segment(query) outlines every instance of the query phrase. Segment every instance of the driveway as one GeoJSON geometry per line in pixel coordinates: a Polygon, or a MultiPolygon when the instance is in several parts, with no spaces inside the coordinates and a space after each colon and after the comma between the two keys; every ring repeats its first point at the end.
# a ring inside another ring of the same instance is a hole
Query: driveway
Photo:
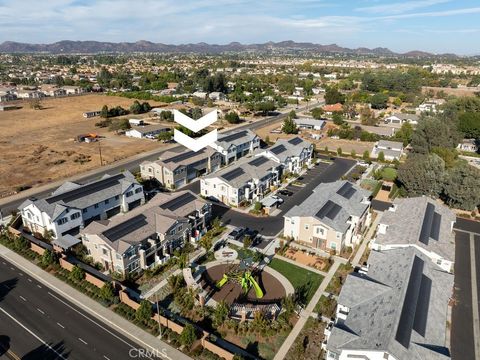
{"type": "Polygon", "coordinates": [[[454,267],[455,277],[454,293],[455,303],[452,310],[452,322],[451,341],[452,359],[456,360],[480,358],[480,319],[479,319],[480,307],[480,223],[468,220],[458,218],[455,227],[457,230],[455,236],[455,263],[454,267]]]}
{"type": "Polygon", "coordinates": [[[320,183],[336,181],[349,171],[356,163],[356,161],[342,158],[337,158],[330,164],[321,163],[312,169],[299,180],[302,186],[289,185],[287,189],[295,193],[289,197],[279,195],[284,199],[284,203],[278,208],[282,211],[275,216],[263,217],[256,217],[238,211],[232,210],[220,205],[213,203],[213,217],[219,216],[225,224],[236,226],[247,227],[257,230],[261,234],[265,236],[276,236],[283,228],[284,221],[283,216],[293,206],[301,204],[305,199],[311,195],[313,191],[320,183]]]}

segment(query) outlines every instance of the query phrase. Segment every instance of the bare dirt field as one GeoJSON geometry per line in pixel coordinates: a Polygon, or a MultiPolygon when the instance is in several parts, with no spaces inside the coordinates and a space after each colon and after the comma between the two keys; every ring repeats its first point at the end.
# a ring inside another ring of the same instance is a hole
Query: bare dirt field
{"type": "Polygon", "coordinates": [[[427,93],[428,91],[432,90],[436,93],[440,92],[442,91],[448,95],[461,96],[459,97],[467,96],[465,97],[471,96],[475,96],[476,92],[480,91],[480,89],[478,88],[454,88],[432,87],[422,87],[422,91],[423,93],[427,93]]]}
{"type": "MultiPolygon", "coordinates": [[[[85,119],[82,114],[86,111],[99,110],[104,105],[111,107],[119,105],[127,109],[135,100],[125,98],[93,94],[89,95],[42,100],[42,110],[34,110],[30,108],[28,103],[23,103],[23,109],[4,112],[0,113],[0,180],[0,197],[7,196],[13,193],[20,186],[33,186],[72,175],[100,166],[99,143],[104,163],[108,163],[146,151],[152,150],[162,145],[158,142],[142,139],[134,139],[114,134],[106,128],[98,128],[94,126],[101,118],[85,119]],[[75,136],[87,133],[96,133],[103,138],[98,142],[88,143],[74,142],[75,136]]],[[[161,105],[153,101],[148,101],[152,105],[161,105]]]]}
{"type": "Polygon", "coordinates": [[[323,139],[311,141],[316,144],[316,149],[324,150],[326,146],[331,151],[335,151],[339,148],[341,148],[344,154],[350,154],[352,150],[355,150],[357,156],[362,156],[364,151],[367,150],[371,153],[374,143],[372,142],[362,142],[354,140],[337,139],[327,138],[321,138],[323,139]]]}

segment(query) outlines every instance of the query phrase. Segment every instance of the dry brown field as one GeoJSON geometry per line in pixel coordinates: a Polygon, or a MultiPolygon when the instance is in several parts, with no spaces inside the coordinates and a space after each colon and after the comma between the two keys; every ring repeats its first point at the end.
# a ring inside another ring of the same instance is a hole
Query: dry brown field
{"type": "MultiPolygon", "coordinates": [[[[95,94],[88,95],[42,100],[42,110],[32,110],[27,102],[22,103],[23,109],[0,112],[0,197],[9,195],[20,186],[34,186],[69,176],[100,166],[99,146],[101,146],[102,155],[104,163],[109,163],[146,151],[152,150],[162,145],[158,142],[149,140],[128,138],[114,133],[105,128],[95,127],[95,123],[99,121],[99,117],[88,119],[83,118],[83,111],[100,110],[103,105],[111,107],[118,105],[128,109],[134,100],[125,98],[95,94]],[[95,133],[102,137],[99,142],[87,143],[80,143],[73,141],[78,134],[95,133]]],[[[152,101],[148,101],[153,106],[162,104],[152,101]]]]}

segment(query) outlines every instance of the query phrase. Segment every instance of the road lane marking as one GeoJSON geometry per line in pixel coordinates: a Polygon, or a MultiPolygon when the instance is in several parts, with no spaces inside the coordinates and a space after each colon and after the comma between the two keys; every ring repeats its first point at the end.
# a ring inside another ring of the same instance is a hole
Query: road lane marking
{"type": "Polygon", "coordinates": [[[24,296],[19,296],[22,300],[26,302],[27,301],[26,298],[22,297],[24,296]]]}
{"type": "Polygon", "coordinates": [[[26,279],[30,282],[32,282],[32,280],[30,278],[26,279]]]}
{"type": "Polygon", "coordinates": [[[78,338],[78,340],[86,345],[88,345],[88,343],[81,338],[78,338]]]}
{"type": "Polygon", "coordinates": [[[477,279],[477,267],[475,261],[475,247],[474,234],[470,232],[470,251],[471,273],[472,295],[473,324],[474,344],[474,352],[475,358],[480,357],[480,329],[479,306],[478,298],[477,279]]]}
{"type": "Polygon", "coordinates": [[[43,288],[41,286],[37,284],[38,289],[39,288],[43,288]]]}
{"type": "Polygon", "coordinates": [[[107,360],[109,360],[111,359],[106,356],[104,355],[103,354],[103,358],[107,360]]]}
{"type": "Polygon", "coordinates": [[[10,267],[11,270],[16,270],[12,267],[10,267]]]}
{"type": "Polygon", "coordinates": [[[6,315],[25,330],[29,333],[35,338],[42,343],[50,350],[56,354],[60,359],[67,360],[63,355],[59,353],[46,342],[37,335],[31,330],[24,325],[18,320],[1,307],[0,306],[0,311],[4,313],[6,315]]]}
{"type": "Polygon", "coordinates": [[[45,312],[38,308],[37,307],[37,311],[44,315],[45,313],[45,312]]]}
{"type": "Polygon", "coordinates": [[[57,325],[64,329],[66,328],[61,324],[57,322],[57,325]]]}
{"type": "Polygon", "coordinates": [[[20,272],[19,273],[20,276],[24,276],[24,274],[20,272]]]}

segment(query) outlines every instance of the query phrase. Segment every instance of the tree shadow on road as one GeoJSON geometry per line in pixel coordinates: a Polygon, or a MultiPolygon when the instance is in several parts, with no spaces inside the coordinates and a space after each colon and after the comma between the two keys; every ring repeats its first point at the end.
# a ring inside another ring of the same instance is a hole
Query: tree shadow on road
{"type": "Polygon", "coordinates": [[[54,344],[49,342],[48,346],[44,344],[34,349],[23,356],[21,360],[36,360],[40,359],[45,360],[50,360],[67,359],[71,352],[66,350],[65,345],[63,341],[54,344]]]}
{"type": "Polygon", "coordinates": [[[10,339],[8,336],[4,335],[0,335],[0,357],[5,354],[7,353],[10,348],[10,339]]]}
{"type": "Polygon", "coordinates": [[[18,281],[18,279],[17,278],[14,278],[0,282],[0,302],[3,301],[3,300],[11,290],[15,288],[18,281]]]}

